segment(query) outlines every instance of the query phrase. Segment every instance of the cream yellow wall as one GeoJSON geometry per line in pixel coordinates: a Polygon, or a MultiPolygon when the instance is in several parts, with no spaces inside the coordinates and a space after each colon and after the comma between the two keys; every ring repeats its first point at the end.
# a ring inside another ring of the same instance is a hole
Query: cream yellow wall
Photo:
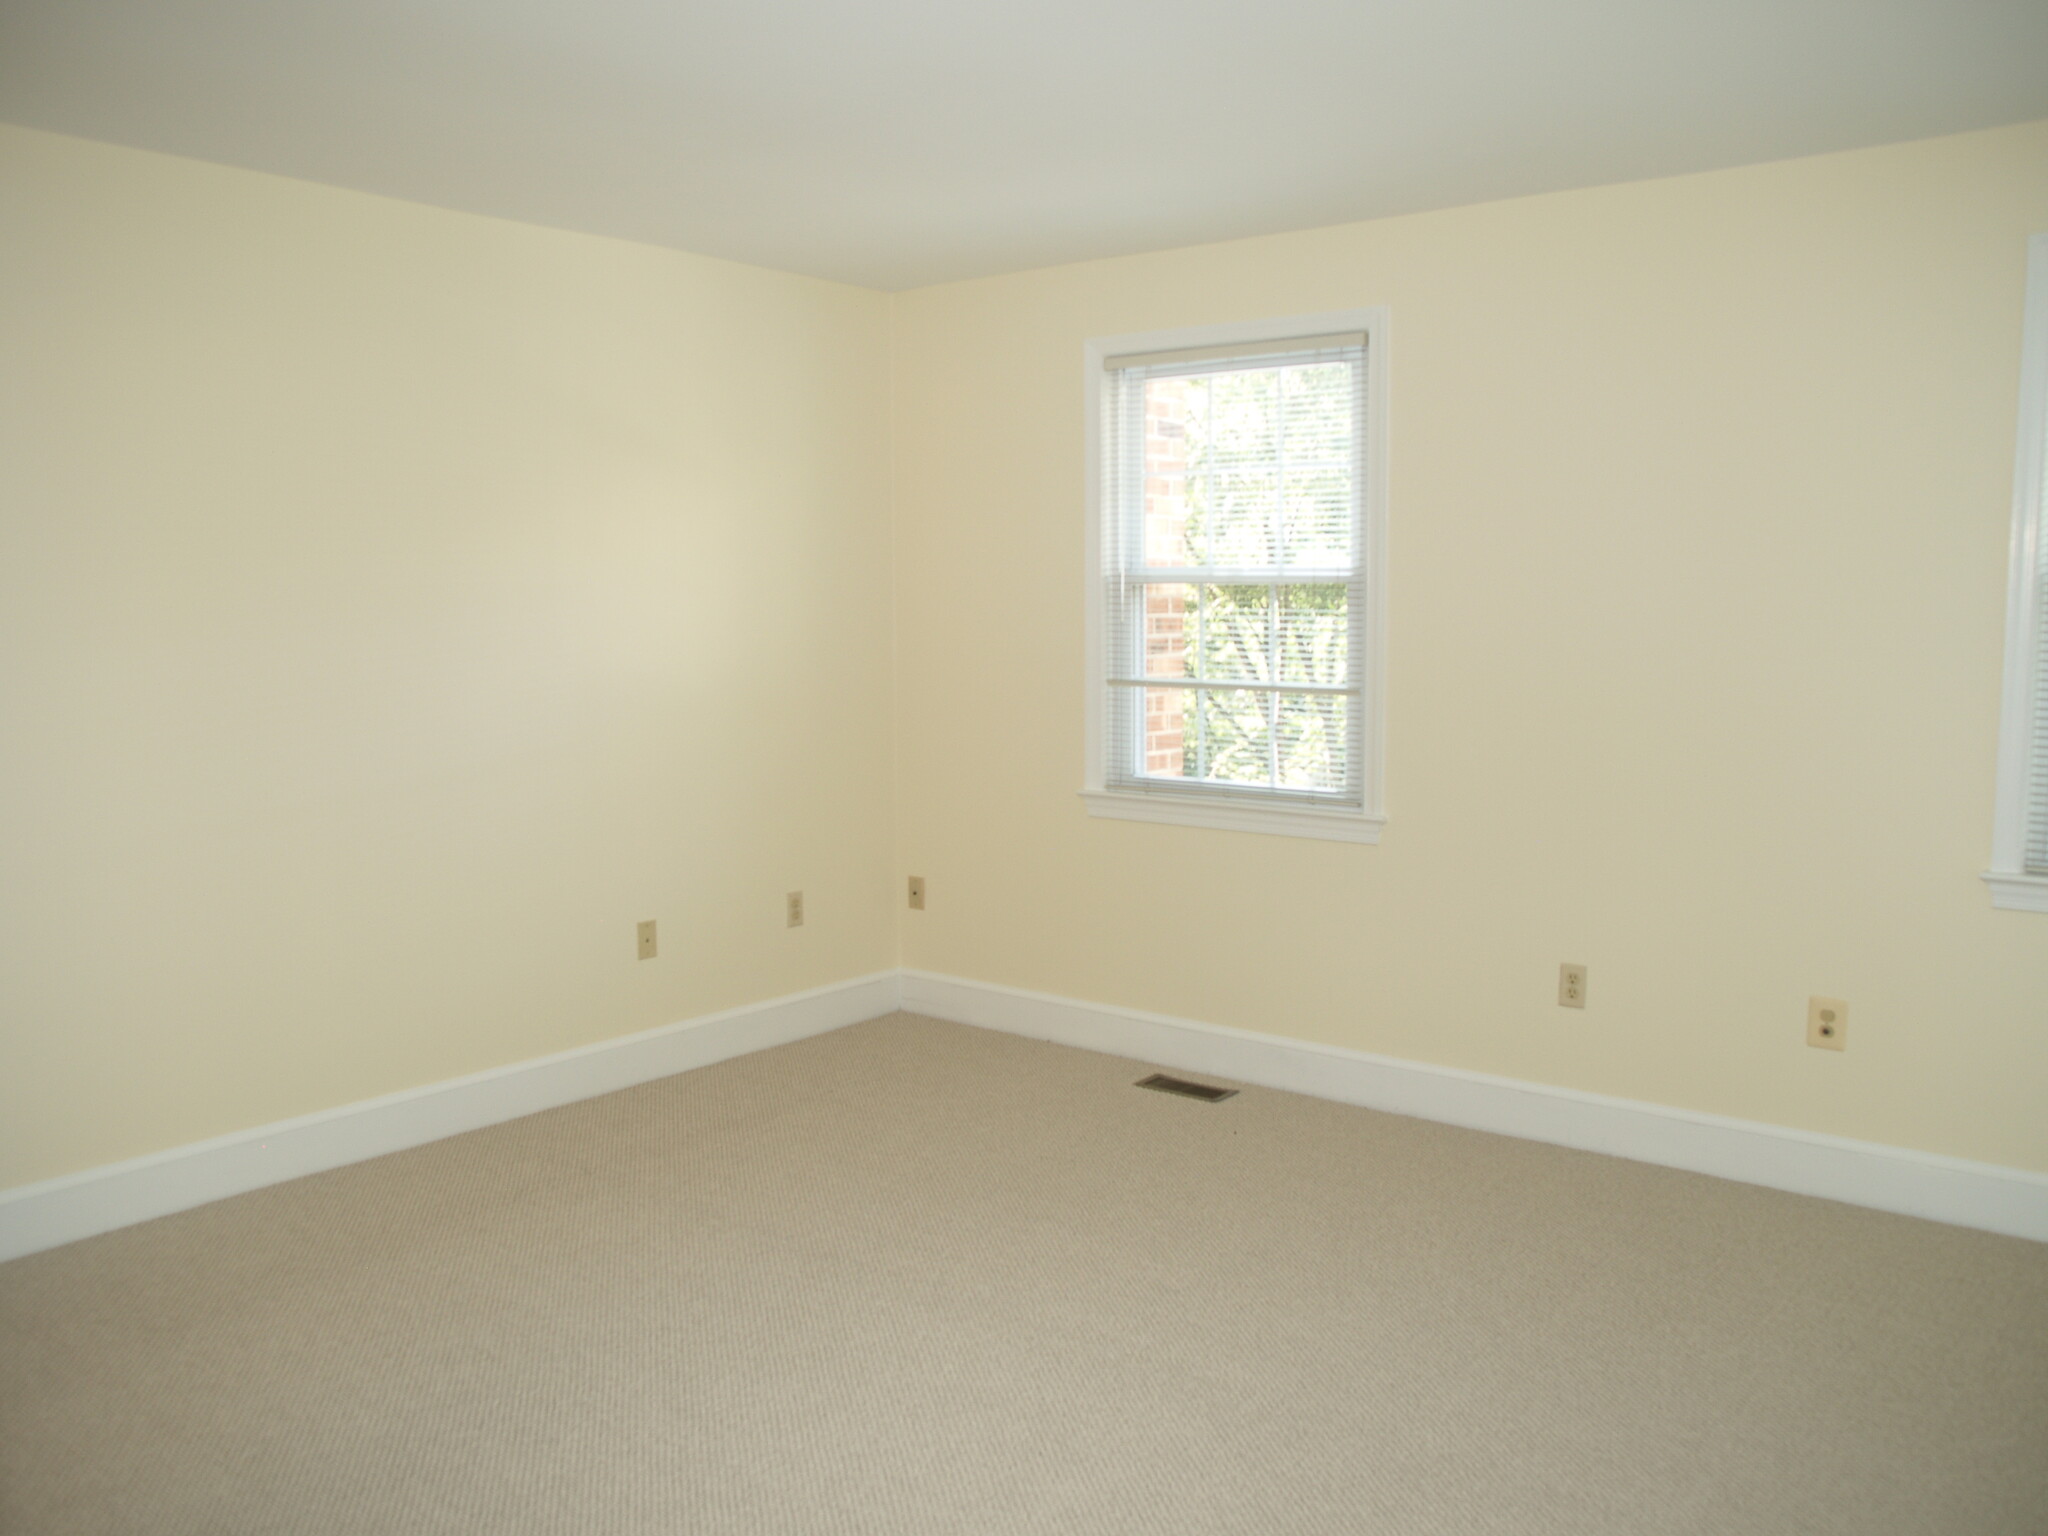
{"type": "Polygon", "coordinates": [[[15,129],[0,135],[0,1188],[887,967],[920,968],[2024,1167],[2048,1168],[2048,918],[1992,910],[1977,879],[1988,845],[2024,235],[2048,226],[2048,124],[2021,129],[882,295],[665,251],[472,217],[15,129]],[[1085,336],[1372,304],[1392,310],[1388,837],[1378,849],[1087,819],[1081,808],[1080,345],[1085,336]],[[1852,1046],[1839,1057],[1800,1044],[1809,991],[1851,999],[1852,1046]],[[1593,967],[1583,1016],[1551,1002],[1560,959],[1593,967]],[[896,918],[901,873],[931,880],[930,909],[896,918]],[[661,920],[663,956],[634,962],[632,924],[661,920]],[[781,893],[807,891],[807,927],[781,926],[781,893]],[[895,347],[894,415],[876,382],[895,347]]]}
{"type": "Polygon", "coordinates": [[[17,1184],[888,967],[894,959],[889,800],[888,299],[873,293],[625,243],[542,230],[37,133],[0,129],[0,730],[0,1186],[17,1184]],[[661,957],[635,962],[634,925],[659,920],[661,957]],[[806,890],[807,926],[786,930],[781,895],[806,890]]]}
{"type": "Polygon", "coordinates": [[[898,296],[896,403],[900,867],[929,878],[929,908],[903,925],[906,965],[1449,1065],[2035,1169],[2048,1169],[2048,917],[1993,910],[1979,881],[1990,837],[2025,236],[2048,226],[2048,123],[1991,133],[1020,274],[898,296]],[[1391,310],[1387,835],[1378,848],[1090,819],[1082,807],[1082,341],[1089,336],[1367,306],[1391,310]],[[1850,1046],[1840,1056],[1802,1044],[1809,993],[1850,1000],[1850,1046]],[[1590,965],[1589,1009],[1555,1006],[1556,968],[1566,959],[1590,965]]]}

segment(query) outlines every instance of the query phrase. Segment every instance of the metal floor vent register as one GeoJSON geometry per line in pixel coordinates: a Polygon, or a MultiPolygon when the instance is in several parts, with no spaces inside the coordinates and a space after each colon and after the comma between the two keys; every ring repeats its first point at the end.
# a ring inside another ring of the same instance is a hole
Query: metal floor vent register
{"type": "Polygon", "coordinates": [[[1235,1095],[1240,1090],[1222,1088],[1155,1073],[1138,1081],[1134,1086],[1196,1099],[1211,1103],[1219,1102],[1235,1095]]]}

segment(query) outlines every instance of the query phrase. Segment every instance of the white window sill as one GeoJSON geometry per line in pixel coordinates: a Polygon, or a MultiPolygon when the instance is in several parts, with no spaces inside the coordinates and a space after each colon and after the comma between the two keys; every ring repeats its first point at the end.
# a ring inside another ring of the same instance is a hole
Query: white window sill
{"type": "Polygon", "coordinates": [[[1997,908],[2036,912],[2048,912],[2048,877],[2008,873],[1986,872],[1981,877],[1990,889],[1993,906],[1997,908]]]}
{"type": "Polygon", "coordinates": [[[1085,789],[1081,793],[1091,816],[1276,835],[1377,844],[1386,820],[1384,816],[1284,806],[1264,806],[1236,801],[1177,795],[1156,795],[1085,789]]]}

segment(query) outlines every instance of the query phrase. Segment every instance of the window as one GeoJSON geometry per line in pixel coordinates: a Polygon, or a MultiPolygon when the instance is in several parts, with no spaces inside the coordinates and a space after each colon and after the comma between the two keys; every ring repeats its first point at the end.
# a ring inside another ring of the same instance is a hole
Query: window
{"type": "Polygon", "coordinates": [[[1086,345],[1090,445],[1088,768],[1083,794],[1095,815],[1376,843],[1380,830],[1381,531],[1385,460],[1385,323],[1382,311],[1358,311],[1286,321],[1099,339],[1086,345]]]}
{"type": "Polygon", "coordinates": [[[2048,378],[2048,234],[2035,234],[2029,243],[2015,492],[2011,540],[2005,672],[1992,869],[1984,875],[1996,906],[2048,913],[2048,525],[2048,378]]]}

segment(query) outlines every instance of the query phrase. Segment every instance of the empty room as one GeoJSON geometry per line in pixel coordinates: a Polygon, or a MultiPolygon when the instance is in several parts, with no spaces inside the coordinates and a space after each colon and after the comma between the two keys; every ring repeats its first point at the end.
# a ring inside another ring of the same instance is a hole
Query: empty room
{"type": "Polygon", "coordinates": [[[0,0],[0,1531],[7,1536],[651,1536],[655,1533],[1432,1536],[2041,1536],[2048,1531],[2048,8],[2033,0],[1122,3],[0,0]]]}

